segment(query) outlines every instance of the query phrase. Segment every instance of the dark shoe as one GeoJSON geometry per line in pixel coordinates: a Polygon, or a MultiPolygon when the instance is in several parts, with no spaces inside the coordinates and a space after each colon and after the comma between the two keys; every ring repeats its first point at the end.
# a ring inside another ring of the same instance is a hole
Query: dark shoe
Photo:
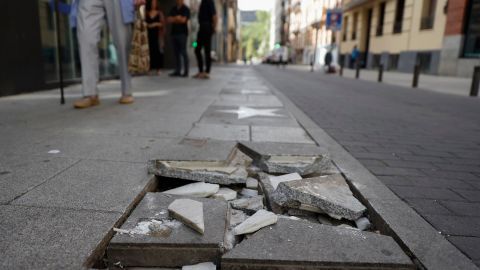
{"type": "Polygon", "coordinates": [[[189,77],[189,74],[187,73],[185,73],[180,76],[182,77],[189,77]]]}
{"type": "Polygon", "coordinates": [[[181,74],[177,72],[172,72],[174,73],[170,73],[169,76],[172,77],[177,77],[181,76],[181,74]]]}

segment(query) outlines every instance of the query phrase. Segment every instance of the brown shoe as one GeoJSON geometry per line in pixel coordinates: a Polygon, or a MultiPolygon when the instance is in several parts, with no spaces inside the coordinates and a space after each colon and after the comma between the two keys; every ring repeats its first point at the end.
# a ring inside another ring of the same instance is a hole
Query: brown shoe
{"type": "Polygon", "coordinates": [[[87,108],[94,106],[99,105],[100,102],[98,96],[87,96],[89,97],[85,97],[74,102],[74,108],[78,109],[82,109],[87,108]]]}
{"type": "Polygon", "coordinates": [[[119,101],[120,104],[132,104],[134,101],[134,99],[132,95],[128,95],[130,96],[122,96],[119,101]]]}

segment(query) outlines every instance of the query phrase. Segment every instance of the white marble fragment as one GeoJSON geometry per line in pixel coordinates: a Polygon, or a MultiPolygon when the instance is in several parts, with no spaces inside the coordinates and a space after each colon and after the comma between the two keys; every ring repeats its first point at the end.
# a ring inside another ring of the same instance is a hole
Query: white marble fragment
{"type": "Polygon", "coordinates": [[[203,262],[205,263],[201,263],[193,265],[184,266],[183,265],[182,270],[216,270],[216,266],[214,263],[210,262],[203,262]]]}
{"type": "Polygon", "coordinates": [[[269,178],[270,182],[274,189],[275,190],[277,189],[278,185],[282,182],[284,182],[296,180],[300,180],[303,178],[297,173],[290,173],[292,174],[287,174],[279,176],[269,176],[269,178]]]}
{"type": "Polygon", "coordinates": [[[186,185],[176,188],[162,192],[166,194],[181,195],[195,197],[208,197],[218,192],[219,190],[219,185],[217,184],[212,184],[201,182],[197,182],[199,183],[194,183],[186,185]]]}
{"type": "Polygon", "coordinates": [[[256,190],[245,188],[243,188],[240,193],[242,196],[249,197],[253,197],[258,196],[258,191],[256,190]]]}
{"type": "Polygon", "coordinates": [[[248,179],[247,177],[246,184],[246,188],[251,189],[258,189],[258,180],[250,177],[248,179]]]}
{"type": "Polygon", "coordinates": [[[234,228],[234,234],[237,235],[252,233],[262,228],[276,223],[278,219],[277,215],[271,212],[264,210],[260,210],[239,225],[234,228]]]}
{"type": "Polygon", "coordinates": [[[223,199],[227,201],[233,200],[236,199],[237,195],[237,193],[236,191],[229,188],[220,188],[217,193],[214,194],[210,197],[214,198],[223,199]]]}
{"type": "Polygon", "coordinates": [[[202,234],[204,233],[205,228],[204,223],[203,208],[203,204],[204,203],[189,199],[176,199],[167,207],[170,213],[175,219],[179,220],[187,226],[202,234]]]}
{"type": "Polygon", "coordinates": [[[371,224],[368,218],[364,217],[358,218],[360,219],[355,220],[355,225],[356,223],[357,228],[363,231],[367,230],[371,228],[371,224]]]}

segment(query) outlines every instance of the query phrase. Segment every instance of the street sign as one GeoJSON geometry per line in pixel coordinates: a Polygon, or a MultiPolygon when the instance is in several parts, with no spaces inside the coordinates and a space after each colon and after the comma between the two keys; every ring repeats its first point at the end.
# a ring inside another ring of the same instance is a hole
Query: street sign
{"type": "Polygon", "coordinates": [[[329,9],[327,10],[326,19],[326,25],[327,29],[334,31],[339,31],[341,30],[342,20],[342,10],[338,9],[329,9]]]}

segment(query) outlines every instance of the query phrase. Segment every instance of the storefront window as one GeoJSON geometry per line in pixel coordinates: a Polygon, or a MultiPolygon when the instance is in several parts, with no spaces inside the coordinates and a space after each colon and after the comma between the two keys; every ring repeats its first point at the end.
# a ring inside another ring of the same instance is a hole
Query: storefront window
{"type": "Polygon", "coordinates": [[[464,57],[475,58],[480,58],[480,16],[477,15],[480,14],[480,0],[471,0],[470,6],[467,11],[469,14],[467,18],[465,37],[464,52],[464,57]]]}
{"type": "MultiPolygon", "coordinates": [[[[39,22],[41,31],[42,53],[45,76],[45,83],[53,83],[58,81],[60,72],[58,60],[59,52],[57,45],[57,32],[59,28],[61,35],[60,37],[63,51],[62,72],[65,80],[73,80],[81,78],[80,60],[79,56],[76,30],[71,28],[69,22],[69,12],[71,0],[60,0],[60,15],[59,20],[60,26],[56,24],[55,0],[39,0],[39,22]]],[[[99,52],[100,60],[99,64],[100,72],[100,76],[111,76],[116,75],[116,64],[115,50],[106,25],[102,31],[101,38],[99,45],[99,52]]]]}

